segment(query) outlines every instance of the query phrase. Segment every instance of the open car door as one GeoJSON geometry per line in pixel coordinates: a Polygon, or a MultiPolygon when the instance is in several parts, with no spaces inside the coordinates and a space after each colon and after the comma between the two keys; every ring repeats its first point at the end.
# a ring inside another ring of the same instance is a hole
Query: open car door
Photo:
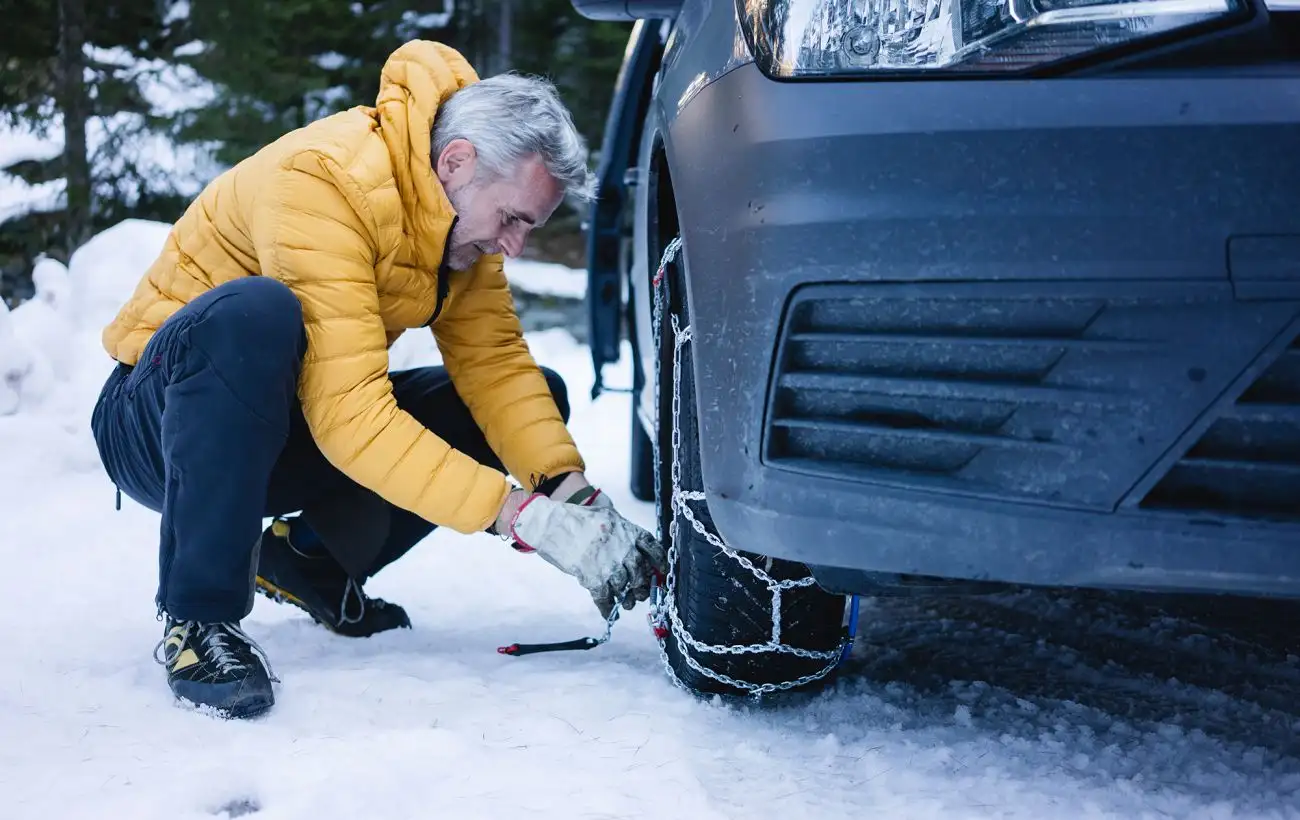
{"type": "Polygon", "coordinates": [[[619,361],[624,302],[624,287],[630,263],[630,246],[632,235],[633,187],[637,177],[634,165],[655,75],[662,57],[661,20],[641,19],[634,24],[619,74],[606,124],[597,174],[599,187],[598,198],[592,203],[587,225],[588,292],[587,297],[590,347],[595,374],[592,395],[593,399],[603,391],[602,366],[619,361]]]}

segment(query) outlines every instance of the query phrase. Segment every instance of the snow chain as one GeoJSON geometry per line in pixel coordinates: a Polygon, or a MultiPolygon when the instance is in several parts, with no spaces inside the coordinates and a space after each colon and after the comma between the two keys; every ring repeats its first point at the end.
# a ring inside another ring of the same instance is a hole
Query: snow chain
{"type": "MultiPolygon", "coordinates": [[[[709,531],[695,515],[689,504],[706,501],[703,491],[683,489],[681,485],[680,441],[681,385],[681,350],[693,340],[691,326],[680,327],[679,317],[669,314],[673,344],[671,496],[670,500],[671,518],[668,529],[668,569],[664,587],[654,587],[650,602],[650,620],[660,644],[662,663],[670,678],[678,687],[688,689],[672,668],[667,651],[667,637],[669,630],[676,637],[682,656],[688,666],[700,674],[757,698],[764,694],[800,687],[826,677],[840,664],[852,639],[850,630],[837,649],[830,651],[812,651],[783,643],[781,631],[782,594],[786,590],[815,585],[815,578],[778,581],[731,548],[716,534],[709,531]],[[744,645],[710,645],[695,639],[683,626],[675,598],[676,566],[680,541],[679,526],[683,519],[712,546],[738,563],[766,585],[772,596],[772,630],[770,639],[765,643],[744,645]],[[777,653],[824,661],[825,665],[817,671],[794,680],[778,683],[757,684],[737,679],[709,668],[686,651],[687,646],[698,654],[732,655],[777,653]]],[[[663,286],[668,267],[680,252],[682,241],[680,236],[673,239],[665,250],[653,281],[653,330],[656,341],[662,339],[664,306],[667,288],[663,286]]],[[[661,486],[659,440],[657,435],[653,442],[656,486],[661,486]]],[[[660,371],[656,372],[656,392],[661,396],[660,371]]],[[[661,505],[657,500],[656,510],[662,522],[661,505]]]]}

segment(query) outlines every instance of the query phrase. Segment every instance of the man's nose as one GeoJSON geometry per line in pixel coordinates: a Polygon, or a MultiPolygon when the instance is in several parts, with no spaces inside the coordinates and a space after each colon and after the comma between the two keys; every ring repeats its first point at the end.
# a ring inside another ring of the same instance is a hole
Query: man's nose
{"type": "Polygon", "coordinates": [[[521,226],[505,229],[500,238],[500,242],[503,252],[510,257],[517,257],[521,254],[525,244],[529,229],[521,226]]]}

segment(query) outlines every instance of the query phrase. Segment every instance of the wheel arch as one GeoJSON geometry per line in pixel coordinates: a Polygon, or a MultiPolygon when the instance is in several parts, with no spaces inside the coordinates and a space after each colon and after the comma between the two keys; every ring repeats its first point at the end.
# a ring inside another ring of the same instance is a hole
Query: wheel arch
{"type": "MultiPolygon", "coordinates": [[[[674,182],[675,164],[671,136],[665,129],[657,129],[654,134],[647,172],[647,200],[646,215],[649,223],[645,241],[647,262],[646,281],[647,291],[651,297],[647,304],[653,306],[653,292],[652,281],[657,272],[664,251],[672,240],[680,234],[682,243],[677,259],[681,270],[681,280],[687,296],[687,324],[693,327],[700,318],[695,312],[695,286],[690,267],[691,229],[682,216],[678,196],[681,189],[674,182]]],[[[699,394],[697,390],[693,398],[696,405],[690,408],[699,421],[702,436],[707,436],[705,413],[700,413],[699,394]]],[[[697,358],[692,357],[691,377],[698,383],[699,374],[697,358]]]]}
{"type": "MultiPolygon", "coordinates": [[[[634,252],[641,262],[629,267],[629,281],[628,320],[631,327],[653,328],[654,280],[664,249],[680,230],[680,220],[676,205],[670,138],[661,125],[661,111],[653,110],[653,121],[647,124],[646,143],[641,164],[644,169],[642,180],[643,191],[638,195],[636,248],[634,252]],[[635,297],[638,290],[643,296],[642,300],[635,297]]],[[[657,436],[657,399],[653,391],[658,355],[652,329],[644,335],[635,330],[630,334],[633,338],[635,367],[634,377],[640,408],[639,417],[648,435],[657,436]],[[648,338],[650,343],[641,349],[642,338],[648,338]]]]}

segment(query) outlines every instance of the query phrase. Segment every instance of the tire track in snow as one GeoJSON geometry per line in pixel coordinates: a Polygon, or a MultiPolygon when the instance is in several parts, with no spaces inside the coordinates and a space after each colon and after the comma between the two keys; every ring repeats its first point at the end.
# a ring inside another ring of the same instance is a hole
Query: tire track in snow
{"type": "Polygon", "coordinates": [[[1236,806],[1237,811],[1286,806],[1300,814],[1300,666],[1294,653],[1297,604],[1158,598],[1122,593],[1024,591],[983,597],[874,599],[867,608],[853,658],[842,676],[838,697],[872,695],[899,710],[898,728],[922,734],[957,725],[969,727],[974,733],[958,743],[991,744],[983,751],[1002,765],[1011,748],[1045,761],[1059,760],[1062,770],[1093,781],[1158,784],[1163,792],[1236,806]]]}

